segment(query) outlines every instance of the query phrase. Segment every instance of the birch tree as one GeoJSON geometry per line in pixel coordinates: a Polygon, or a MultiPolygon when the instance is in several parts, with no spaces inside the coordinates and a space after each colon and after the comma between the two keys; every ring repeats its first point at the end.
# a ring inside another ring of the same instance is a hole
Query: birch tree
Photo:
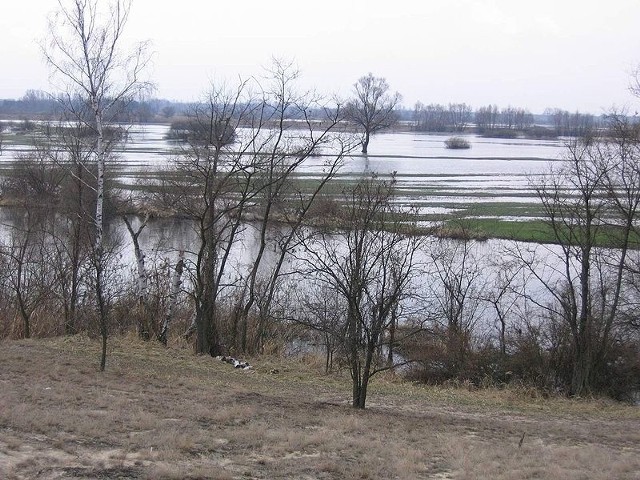
{"type": "Polygon", "coordinates": [[[123,34],[129,18],[131,0],[112,0],[106,3],[95,0],[58,0],[58,11],[50,18],[48,38],[42,45],[45,59],[51,70],[53,84],[59,92],[57,96],[68,118],[85,126],[93,133],[87,147],[96,166],[96,201],[93,245],[94,283],[102,343],[100,370],[105,370],[108,329],[108,315],[104,289],[105,254],[104,249],[104,208],[106,164],[109,151],[108,146],[107,129],[118,113],[129,101],[150,88],[150,83],[144,80],[141,75],[149,60],[146,43],[137,44],[129,49],[124,44],[123,34]]]}
{"type": "Polygon", "coordinates": [[[168,332],[170,324],[174,318],[182,283],[182,277],[184,269],[184,250],[180,250],[178,254],[178,259],[170,276],[170,285],[169,302],[166,315],[165,316],[158,339],[162,343],[166,346],[168,341],[168,332]]]}
{"type": "Polygon", "coordinates": [[[150,337],[149,313],[147,308],[148,274],[146,266],[145,255],[141,248],[139,239],[140,235],[148,224],[150,217],[148,213],[135,229],[127,215],[123,215],[122,218],[128,231],[134,247],[134,254],[136,258],[136,266],[137,278],[136,285],[138,316],[138,333],[141,339],[148,340],[150,337]]]}

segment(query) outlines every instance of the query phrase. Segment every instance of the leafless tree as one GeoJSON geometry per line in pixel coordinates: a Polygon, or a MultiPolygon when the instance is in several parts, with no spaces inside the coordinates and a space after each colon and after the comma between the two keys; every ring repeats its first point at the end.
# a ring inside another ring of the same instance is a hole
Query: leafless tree
{"type": "Polygon", "coordinates": [[[464,131],[472,118],[472,108],[468,105],[464,103],[449,103],[447,106],[439,104],[433,104],[425,105],[419,102],[415,105],[414,112],[414,117],[416,129],[421,131],[434,132],[443,132],[447,131],[460,132],[464,131]]]}
{"type": "Polygon", "coordinates": [[[64,333],[75,333],[75,315],[80,285],[80,274],[81,266],[86,256],[83,252],[87,244],[71,233],[74,226],[80,228],[80,210],[70,208],[76,199],[73,180],[69,169],[58,160],[61,153],[60,140],[49,128],[45,128],[46,140],[33,146],[32,150],[21,155],[10,176],[2,184],[3,195],[8,196],[20,204],[26,217],[30,219],[28,231],[30,239],[38,238],[46,245],[48,258],[46,262],[52,276],[49,287],[51,294],[57,298],[64,308],[64,333]],[[33,232],[36,227],[33,222],[38,219],[37,236],[33,232]]]}
{"type": "Polygon", "coordinates": [[[520,277],[523,270],[523,265],[515,259],[509,257],[509,252],[502,252],[499,259],[491,266],[495,271],[491,283],[484,288],[480,294],[481,300],[489,304],[495,314],[494,323],[498,331],[498,344],[502,357],[506,359],[507,351],[507,332],[509,327],[521,328],[514,323],[520,300],[525,297],[523,291],[526,285],[526,281],[520,281],[520,277]]]}
{"type": "Polygon", "coordinates": [[[131,0],[113,0],[104,8],[105,3],[94,0],[59,0],[59,11],[50,20],[50,30],[47,41],[43,46],[44,56],[53,74],[52,79],[62,93],[59,98],[68,117],[83,125],[92,132],[90,147],[91,156],[97,168],[96,193],[96,205],[94,221],[94,244],[95,290],[102,338],[101,371],[106,367],[106,349],[108,332],[106,304],[104,296],[104,216],[105,174],[108,152],[108,142],[105,130],[125,103],[150,87],[149,83],[142,80],[141,75],[149,60],[145,43],[139,44],[127,52],[124,47],[123,33],[129,17],[131,0]]]}
{"type": "Polygon", "coordinates": [[[435,238],[429,245],[428,254],[433,270],[434,280],[429,284],[431,305],[428,309],[431,317],[441,324],[437,330],[443,331],[445,336],[446,353],[449,372],[455,375],[462,373],[467,356],[470,352],[474,329],[482,309],[481,300],[483,293],[481,262],[474,252],[475,242],[466,238],[460,239],[435,238]]]}
{"type": "Polygon", "coordinates": [[[247,320],[252,307],[257,306],[257,322],[252,351],[257,351],[265,334],[265,328],[270,318],[275,292],[279,285],[284,263],[296,245],[297,232],[301,229],[316,198],[341,167],[345,156],[353,151],[356,143],[352,136],[337,131],[344,114],[340,106],[335,109],[326,107],[320,98],[308,93],[301,94],[296,92],[294,82],[299,74],[289,66],[276,61],[271,71],[270,104],[275,112],[270,122],[278,125],[274,130],[279,132],[272,143],[264,149],[268,159],[264,173],[257,178],[256,189],[258,196],[257,212],[260,219],[258,230],[259,246],[249,271],[242,298],[244,305],[239,309],[241,329],[240,350],[247,351],[247,320]],[[303,163],[322,149],[326,149],[323,171],[312,189],[300,189],[292,178],[293,174],[303,163]],[[265,265],[265,254],[268,244],[268,235],[275,255],[270,265],[265,265]],[[322,127],[317,127],[311,118],[311,111],[322,112],[322,127]],[[286,124],[288,115],[300,119],[295,130],[287,129],[286,124]],[[284,228],[274,229],[271,222],[274,218],[280,221],[284,228]],[[263,281],[257,282],[259,271],[263,281]]]}
{"type": "Polygon", "coordinates": [[[149,276],[147,271],[145,255],[141,248],[139,239],[140,235],[148,224],[150,217],[148,213],[134,229],[132,222],[126,215],[121,215],[124,222],[134,247],[134,254],[136,258],[136,264],[137,280],[136,284],[137,304],[138,334],[143,340],[148,340],[151,336],[149,321],[149,312],[147,306],[147,299],[149,276]]]}
{"type": "Polygon", "coordinates": [[[77,314],[82,290],[89,287],[89,263],[96,202],[96,164],[92,162],[90,149],[86,146],[87,140],[91,135],[87,128],[77,122],[63,123],[50,129],[47,144],[53,147],[48,150],[47,157],[53,167],[61,170],[64,174],[64,180],[61,189],[64,193],[56,204],[59,217],[51,234],[55,252],[54,266],[57,272],[57,280],[54,285],[58,296],[63,303],[65,315],[65,334],[73,334],[77,332],[77,314]]]}
{"type": "Polygon", "coordinates": [[[593,256],[595,252],[597,235],[602,228],[600,222],[605,206],[602,194],[603,184],[603,172],[599,171],[592,157],[593,152],[587,144],[577,141],[570,147],[567,160],[562,169],[547,176],[536,188],[553,234],[561,249],[559,274],[562,282],[551,284],[547,281],[543,282],[555,299],[560,310],[555,312],[565,321],[571,330],[573,343],[573,371],[570,389],[571,394],[580,395],[589,390],[593,364],[593,352],[592,335],[594,328],[592,310],[592,290],[593,256]]]}
{"type": "Polygon", "coordinates": [[[330,372],[333,367],[335,355],[340,353],[344,346],[347,324],[345,317],[346,311],[343,304],[343,298],[339,291],[328,284],[322,283],[316,284],[312,280],[305,285],[304,290],[296,289],[297,297],[293,300],[298,308],[293,308],[294,313],[291,321],[301,325],[319,337],[325,353],[325,373],[330,372]]]}
{"type": "Polygon", "coordinates": [[[565,110],[555,108],[555,109],[546,109],[545,114],[551,117],[554,125],[555,133],[559,136],[586,137],[590,135],[595,131],[598,126],[596,121],[592,115],[578,112],[571,113],[565,110]]]}
{"type": "Polygon", "coordinates": [[[628,318],[635,315],[637,302],[625,294],[625,290],[637,283],[636,265],[638,258],[637,252],[639,245],[640,226],[637,221],[640,207],[640,125],[630,120],[624,112],[612,111],[607,118],[608,129],[606,135],[599,144],[598,155],[598,168],[603,172],[606,192],[611,208],[611,214],[602,220],[616,232],[613,245],[617,250],[604,258],[608,267],[614,271],[613,275],[607,279],[610,295],[610,304],[605,308],[605,301],[598,302],[602,308],[599,313],[603,320],[602,340],[598,345],[596,352],[596,362],[602,365],[608,352],[608,341],[620,318],[628,318]]]}
{"type": "Polygon", "coordinates": [[[335,174],[351,144],[336,132],[342,112],[323,107],[316,98],[295,94],[294,84],[297,74],[290,66],[276,61],[268,74],[269,84],[261,85],[253,81],[240,83],[235,90],[213,87],[205,102],[195,107],[191,120],[199,134],[191,139],[177,163],[181,185],[178,190],[184,193],[180,199],[179,208],[196,220],[199,246],[190,258],[185,259],[186,270],[191,273],[195,311],[193,327],[189,332],[196,331],[196,352],[218,354],[224,348],[235,348],[242,351],[256,348],[265,326],[284,260],[291,250],[295,234],[319,189],[335,174]],[[329,152],[324,172],[316,188],[309,191],[296,190],[292,175],[305,161],[325,146],[329,152]],[[232,252],[248,236],[257,239],[257,249],[245,265],[231,265],[232,252]],[[230,339],[221,339],[220,314],[224,296],[228,308],[233,311],[230,339]],[[257,306],[257,335],[252,343],[248,341],[248,321],[257,306]],[[322,127],[318,127],[311,121],[310,110],[326,112],[322,127]],[[273,234],[272,223],[275,218],[283,225],[282,233],[273,234]],[[266,266],[267,252],[276,251],[272,265],[266,266]],[[299,119],[294,129],[287,118],[292,115],[299,119]]]}
{"type": "Polygon", "coordinates": [[[340,219],[344,227],[337,232],[316,231],[304,240],[304,254],[298,257],[305,267],[302,272],[339,293],[346,323],[334,332],[342,332],[341,340],[352,378],[352,405],[356,408],[365,408],[368,387],[371,377],[378,372],[391,368],[380,354],[382,348],[389,340],[385,335],[395,318],[394,313],[398,305],[406,300],[411,291],[411,283],[416,273],[416,254],[423,239],[409,233],[411,224],[411,214],[401,210],[393,202],[395,179],[383,181],[375,178],[364,178],[344,195],[344,214],[340,219]]]}
{"type": "Polygon", "coordinates": [[[397,91],[393,94],[389,92],[390,87],[385,79],[381,77],[374,77],[372,72],[365,76],[360,78],[354,85],[355,96],[346,105],[347,118],[358,126],[362,131],[362,153],[367,154],[370,136],[377,132],[393,126],[397,121],[396,108],[401,100],[401,96],[397,91]]]}
{"type": "Polygon", "coordinates": [[[498,127],[499,121],[499,111],[497,105],[490,105],[478,108],[475,113],[475,122],[479,133],[485,133],[490,132],[494,130],[498,127]]]}
{"type": "Polygon", "coordinates": [[[26,210],[21,218],[16,218],[15,224],[10,227],[11,234],[9,242],[1,248],[0,253],[5,259],[6,272],[3,273],[7,276],[5,281],[8,285],[13,297],[16,312],[22,323],[22,334],[24,338],[30,338],[32,334],[32,318],[37,310],[46,311],[47,300],[51,295],[51,268],[48,259],[49,254],[45,236],[42,229],[43,221],[39,212],[26,210]]]}
{"type": "Polygon", "coordinates": [[[630,92],[637,97],[640,97],[640,65],[632,71],[629,87],[630,92]]]}
{"type": "Polygon", "coordinates": [[[569,330],[571,338],[571,376],[568,382],[569,394],[581,395],[592,390],[602,378],[607,355],[613,343],[619,321],[629,307],[624,279],[630,251],[635,247],[635,218],[640,199],[637,182],[638,140],[637,131],[626,123],[622,117],[615,117],[607,137],[601,138],[589,138],[572,142],[561,168],[553,170],[536,185],[557,248],[547,248],[546,263],[553,274],[545,276],[534,265],[531,257],[525,263],[555,301],[539,304],[554,318],[561,319],[569,330]]]}
{"type": "Polygon", "coordinates": [[[242,218],[252,196],[251,181],[257,170],[251,162],[256,158],[246,154],[254,143],[260,143],[259,136],[251,131],[248,142],[236,150],[234,144],[238,130],[245,124],[250,126],[254,120],[261,122],[261,105],[248,98],[247,83],[243,81],[235,90],[213,87],[204,102],[195,106],[190,118],[193,123],[201,128],[202,134],[193,139],[186,145],[176,163],[179,178],[173,188],[178,196],[174,204],[182,212],[195,220],[199,244],[186,263],[193,287],[192,294],[195,310],[194,321],[186,335],[196,333],[196,353],[218,354],[220,350],[219,315],[222,291],[234,279],[227,278],[231,270],[228,265],[231,253],[245,227],[242,218]]]}
{"type": "Polygon", "coordinates": [[[173,320],[177,307],[178,301],[178,297],[180,293],[182,282],[182,277],[184,269],[184,250],[179,250],[178,259],[172,270],[170,283],[169,300],[167,311],[158,337],[158,340],[166,346],[168,339],[168,332],[170,324],[173,320]]]}
{"type": "Polygon", "coordinates": [[[444,105],[434,104],[425,105],[420,102],[417,102],[414,109],[414,118],[417,130],[421,131],[436,132],[444,132],[448,130],[449,126],[449,117],[447,109],[444,105]]]}
{"type": "Polygon", "coordinates": [[[449,118],[451,129],[455,132],[463,132],[471,120],[472,116],[472,107],[464,103],[449,103],[448,108],[449,118]]]}

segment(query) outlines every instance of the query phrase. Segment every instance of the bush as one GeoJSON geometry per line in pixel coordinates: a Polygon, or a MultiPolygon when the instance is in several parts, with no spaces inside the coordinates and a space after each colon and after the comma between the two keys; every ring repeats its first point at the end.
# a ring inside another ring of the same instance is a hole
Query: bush
{"type": "Polygon", "coordinates": [[[461,137],[451,137],[445,141],[446,148],[451,149],[467,149],[471,148],[470,142],[465,139],[461,137]]]}

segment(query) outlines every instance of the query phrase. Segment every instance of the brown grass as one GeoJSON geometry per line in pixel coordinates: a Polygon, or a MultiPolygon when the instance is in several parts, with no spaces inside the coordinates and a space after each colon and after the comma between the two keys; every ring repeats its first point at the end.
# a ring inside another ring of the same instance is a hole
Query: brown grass
{"type": "Polygon", "coordinates": [[[166,348],[128,338],[113,339],[106,373],[97,372],[99,344],[80,336],[47,340],[0,342],[0,479],[116,478],[169,479],[196,478],[227,479],[265,478],[332,479],[560,479],[640,479],[640,408],[599,400],[544,399],[527,390],[490,390],[472,391],[462,388],[435,388],[406,383],[391,375],[374,379],[367,411],[355,411],[349,407],[349,379],[345,374],[323,375],[313,362],[296,362],[273,357],[253,358],[254,371],[240,371],[209,357],[196,357],[185,347],[166,348]]]}

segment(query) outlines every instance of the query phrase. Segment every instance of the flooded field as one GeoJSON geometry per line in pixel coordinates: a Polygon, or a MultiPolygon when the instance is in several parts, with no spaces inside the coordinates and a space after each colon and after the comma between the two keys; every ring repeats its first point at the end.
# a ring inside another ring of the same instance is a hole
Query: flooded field
{"type": "MultiPolygon", "coordinates": [[[[338,180],[351,181],[363,174],[374,172],[382,176],[390,175],[395,172],[397,176],[400,203],[418,207],[422,221],[435,221],[454,218],[475,218],[517,220],[536,218],[540,216],[537,199],[531,187],[535,177],[547,171],[550,163],[561,159],[565,149],[564,140],[495,139],[469,134],[463,136],[472,144],[469,150],[450,150],[445,147],[445,140],[451,135],[407,133],[384,133],[373,136],[369,148],[370,155],[353,155],[347,158],[339,174],[338,180]]],[[[127,142],[117,151],[117,158],[111,167],[123,185],[134,184],[141,176],[152,178],[169,168],[179,152],[179,145],[167,139],[169,124],[148,125],[134,125],[130,130],[127,142]]],[[[21,154],[33,147],[23,142],[14,141],[7,135],[0,163],[3,168],[10,168],[10,164],[21,154]]],[[[330,152],[307,159],[298,174],[301,178],[312,179],[321,172],[324,163],[330,156],[330,152]]]]}

